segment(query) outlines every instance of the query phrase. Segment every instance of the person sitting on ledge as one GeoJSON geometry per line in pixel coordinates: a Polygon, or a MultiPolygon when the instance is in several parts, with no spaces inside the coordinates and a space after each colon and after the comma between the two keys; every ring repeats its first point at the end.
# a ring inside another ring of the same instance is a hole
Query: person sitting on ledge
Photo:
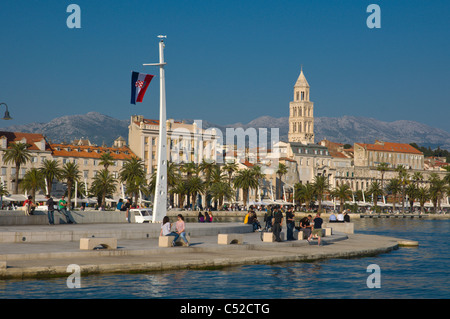
{"type": "Polygon", "coordinates": [[[330,222],[335,222],[337,221],[336,216],[334,213],[334,212],[333,210],[329,218],[329,222],[332,223],[330,222]]]}

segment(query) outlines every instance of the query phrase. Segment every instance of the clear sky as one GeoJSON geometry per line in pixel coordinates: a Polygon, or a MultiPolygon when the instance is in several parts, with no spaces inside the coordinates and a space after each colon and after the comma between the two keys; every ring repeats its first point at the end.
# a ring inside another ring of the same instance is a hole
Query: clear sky
{"type": "Polygon", "coordinates": [[[155,67],[142,67],[143,63],[158,62],[158,33],[167,35],[165,53],[166,63],[167,118],[207,120],[217,124],[244,123],[263,115],[278,117],[288,116],[289,103],[293,97],[293,86],[300,72],[301,64],[311,88],[311,99],[315,104],[315,116],[336,117],[346,115],[372,117],[383,121],[414,120],[450,131],[449,84],[450,33],[449,18],[450,0],[398,0],[394,1],[364,0],[277,1],[257,0],[185,0],[144,1],[126,0],[59,0],[31,1],[1,0],[0,8],[0,102],[7,102],[13,121],[0,121],[0,127],[38,122],[46,122],[56,117],[95,111],[120,119],[127,119],[133,114],[141,114],[148,118],[159,118],[159,70],[155,67]],[[130,105],[130,79],[132,70],[156,75],[142,103],[130,105]],[[81,29],[68,29],[66,7],[73,2],[81,7],[81,29]],[[366,24],[368,4],[379,4],[381,11],[381,29],[369,29],[366,24]]]}

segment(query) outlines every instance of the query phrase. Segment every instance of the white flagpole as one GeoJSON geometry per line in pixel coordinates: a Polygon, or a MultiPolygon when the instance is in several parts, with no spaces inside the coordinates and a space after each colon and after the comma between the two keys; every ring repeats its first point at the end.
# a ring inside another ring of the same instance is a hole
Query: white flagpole
{"type": "Polygon", "coordinates": [[[165,80],[165,74],[164,67],[166,64],[164,60],[164,49],[165,45],[163,40],[166,36],[159,35],[158,38],[160,38],[159,47],[159,53],[160,59],[159,63],[143,64],[145,66],[160,66],[160,116],[158,150],[158,158],[157,173],[155,195],[155,200],[153,210],[152,223],[161,222],[164,216],[166,216],[167,210],[167,151],[166,112],[165,80]]]}

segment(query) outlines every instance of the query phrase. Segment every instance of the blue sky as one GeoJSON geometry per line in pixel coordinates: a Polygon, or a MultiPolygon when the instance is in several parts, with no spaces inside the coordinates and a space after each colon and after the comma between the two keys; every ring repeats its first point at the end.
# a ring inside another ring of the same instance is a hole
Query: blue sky
{"type": "Polygon", "coordinates": [[[302,66],[311,88],[311,99],[315,104],[315,116],[336,117],[346,115],[371,117],[385,121],[414,120],[450,131],[450,117],[448,80],[450,51],[449,0],[417,1],[339,0],[303,1],[229,0],[225,1],[189,0],[139,1],[59,0],[31,1],[1,0],[0,5],[0,102],[7,102],[13,121],[0,121],[0,127],[36,122],[46,122],[56,117],[93,111],[126,120],[133,114],[142,114],[148,118],[159,118],[159,70],[155,67],[143,67],[142,63],[158,62],[158,34],[167,34],[165,53],[167,63],[166,72],[167,117],[179,119],[200,119],[219,124],[244,123],[263,115],[278,117],[288,116],[288,108],[293,96],[293,87],[302,66]],[[151,84],[143,103],[130,105],[130,84],[131,70],[158,75],[151,84]],[[81,7],[81,29],[68,29],[66,7],[73,2],[81,7]],[[368,29],[366,7],[373,2],[381,7],[381,29],[368,29]]]}

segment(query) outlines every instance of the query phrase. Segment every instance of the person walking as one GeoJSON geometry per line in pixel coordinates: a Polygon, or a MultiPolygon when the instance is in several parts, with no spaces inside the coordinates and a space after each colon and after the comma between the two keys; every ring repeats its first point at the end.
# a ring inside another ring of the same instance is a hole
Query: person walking
{"type": "Polygon", "coordinates": [[[280,210],[280,206],[276,206],[275,210],[274,208],[273,221],[273,233],[275,237],[275,241],[280,242],[282,242],[280,235],[282,228],[283,216],[280,210]]]}
{"type": "Polygon", "coordinates": [[[293,211],[293,206],[290,206],[287,211],[286,213],[286,217],[287,235],[287,240],[294,240],[293,231],[294,231],[295,223],[295,215],[293,211]]]}
{"type": "Polygon", "coordinates": [[[47,210],[48,220],[50,225],[54,225],[54,205],[55,205],[52,197],[48,194],[46,196],[47,199],[46,204],[48,209],[47,210]]]}
{"type": "Polygon", "coordinates": [[[313,219],[314,225],[311,234],[308,239],[308,241],[309,243],[312,237],[312,236],[317,235],[318,237],[318,244],[320,247],[321,243],[322,231],[322,226],[323,220],[320,216],[320,214],[318,211],[317,214],[314,220],[313,219]]]}

